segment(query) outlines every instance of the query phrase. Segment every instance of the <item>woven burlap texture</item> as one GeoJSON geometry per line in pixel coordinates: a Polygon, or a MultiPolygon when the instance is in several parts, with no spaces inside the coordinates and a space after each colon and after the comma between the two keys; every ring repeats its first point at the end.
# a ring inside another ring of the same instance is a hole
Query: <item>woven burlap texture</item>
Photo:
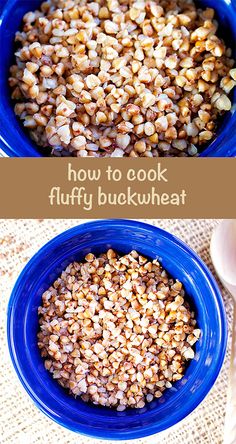
{"type": "MultiPolygon", "coordinates": [[[[20,272],[26,263],[41,246],[62,231],[85,221],[77,220],[0,220],[0,280],[1,308],[0,313],[1,319],[0,342],[1,351],[0,374],[0,442],[6,444],[59,444],[97,444],[103,442],[111,443],[113,441],[104,441],[92,439],[71,432],[58,425],[48,418],[35,407],[31,400],[25,392],[17,378],[10,361],[6,341],[6,315],[7,305],[13,285],[20,272]]],[[[182,422],[173,428],[153,437],[132,441],[128,443],[143,444],[222,444],[226,396],[227,379],[229,363],[229,350],[231,334],[232,304],[229,294],[219,284],[222,291],[229,323],[229,344],[225,362],[216,383],[208,395],[198,408],[182,422]]],[[[209,251],[210,240],[212,232],[219,222],[218,220],[147,220],[147,222],[165,229],[179,237],[197,252],[214,273],[210,258],[209,251]]]]}

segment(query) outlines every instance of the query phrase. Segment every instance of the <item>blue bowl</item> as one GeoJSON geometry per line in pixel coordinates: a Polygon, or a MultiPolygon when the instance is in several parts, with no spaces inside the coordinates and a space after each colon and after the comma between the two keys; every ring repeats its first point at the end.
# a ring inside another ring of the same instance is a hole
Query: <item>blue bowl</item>
{"type": "Polygon", "coordinates": [[[64,232],[45,245],[27,264],[16,283],[9,301],[7,334],[11,358],[15,369],[22,384],[37,406],[49,417],[61,425],[73,431],[94,437],[106,439],[133,439],[157,433],[177,423],[194,410],[207,394],[213,385],[221,368],[226,350],[227,334],[226,316],[220,293],[213,277],[205,265],[189,247],[167,232],[153,226],[135,221],[121,220],[108,220],[86,223],[64,232]],[[198,325],[202,332],[200,339],[196,344],[195,358],[189,364],[182,380],[175,383],[172,388],[165,391],[162,397],[151,402],[141,409],[128,409],[122,412],[84,402],[79,398],[75,399],[62,388],[45,369],[37,344],[38,319],[37,309],[41,302],[42,293],[47,289],[72,260],[81,260],[90,252],[97,254],[104,252],[111,247],[122,253],[127,253],[133,249],[153,259],[157,257],[168,272],[183,283],[196,316],[198,325]]]}
{"type": "MultiPolygon", "coordinates": [[[[0,52],[1,56],[0,73],[0,147],[8,156],[19,157],[42,157],[42,151],[32,142],[14,113],[13,106],[10,97],[10,92],[7,80],[9,76],[9,67],[14,61],[14,36],[16,31],[20,29],[23,15],[30,10],[35,10],[40,4],[42,0],[1,0],[0,11],[0,52]]],[[[222,121],[216,138],[201,154],[202,157],[236,157],[236,115],[234,106],[232,110],[226,114],[222,121]]],[[[200,6],[207,6],[212,7],[216,10],[219,20],[222,35],[226,42],[233,50],[236,57],[236,0],[199,0],[195,2],[200,6]]],[[[236,90],[233,99],[236,104],[236,90]]]]}

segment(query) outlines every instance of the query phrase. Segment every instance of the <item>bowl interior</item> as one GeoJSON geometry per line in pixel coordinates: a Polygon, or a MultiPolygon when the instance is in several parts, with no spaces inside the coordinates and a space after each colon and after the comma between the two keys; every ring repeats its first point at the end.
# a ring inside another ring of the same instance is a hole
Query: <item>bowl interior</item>
{"type": "Polygon", "coordinates": [[[123,437],[134,438],[158,432],[176,423],[193,410],[205,396],[214,382],[220,369],[224,356],[226,336],[225,316],[220,296],[213,280],[199,260],[189,249],[166,232],[142,223],[127,221],[100,221],[83,225],[67,231],[49,243],[34,256],[18,279],[9,304],[8,323],[8,335],[11,354],[17,373],[26,389],[39,407],[50,417],[72,430],[98,437],[118,439],[123,437]],[[166,390],[163,396],[147,405],[142,409],[131,409],[121,412],[103,407],[98,407],[73,398],[63,389],[58,384],[45,369],[37,345],[38,318],[37,309],[41,302],[42,294],[72,260],[83,260],[85,255],[90,252],[97,254],[104,252],[110,247],[122,253],[127,253],[133,249],[153,259],[158,258],[166,270],[174,277],[183,282],[191,304],[194,308],[199,328],[202,332],[201,338],[196,344],[196,352],[194,360],[189,364],[182,380],[175,383],[171,389],[166,390]]]}
{"type": "MultiPolygon", "coordinates": [[[[27,12],[37,9],[42,1],[39,0],[3,0],[3,4],[0,9],[3,8],[2,17],[0,24],[0,49],[2,62],[0,65],[0,119],[2,122],[0,134],[0,141],[2,149],[10,156],[42,156],[42,151],[30,139],[24,130],[22,125],[16,117],[13,110],[13,104],[10,98],[10,92],[7,80],[9,76],[9,68],[14,62],[14,36],[16,31],[20,29],[23,15],[27,12]]],[[[225,115],[220,124],[216,139],[202,152],[201,156],[218,156],[227,157],[236,155],[236,143],[235,136],[236,120],[235,105],[233,109],[225,115]]],[[[229,47],[233,49],[234,57],[236,54],[236,30],[235,26],[236,14],[236,6],[234,1],[226,0],[197,0],[195,4],[205,7],[213,7],[216,11],[220,26],[220,34],[224,39],[229,47]]],[[[236,102],[236,90],[233,95],[234,105],[236,102]]]]}

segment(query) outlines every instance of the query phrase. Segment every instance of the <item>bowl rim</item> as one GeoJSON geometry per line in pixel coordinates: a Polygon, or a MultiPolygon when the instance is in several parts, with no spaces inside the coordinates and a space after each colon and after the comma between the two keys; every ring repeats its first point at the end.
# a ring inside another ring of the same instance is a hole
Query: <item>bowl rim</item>
{"type": "Polygon", "coordinates": [[[60,425],[74,432],[87,436],[100,439],[109,440],[135,439],[150,436],[168,429],[174,426],[187,417],[202,402],[213,386],[219,374],[225,358],[228,334],[227,319],[222,297],[215,279],[206,265],[202,260],[189,246],[176,236],[163,229],[153,225],[135,220],[123,219],[98,219],[100,220],[85,222],[66,230],[57,235],[43,245],[31,258],[20,273],[12,290],[9,300],[7,310],[7,340],[10,357],[14,368],[21,383],[35,405],[48,417],[60,425]],[[221,340],[217,345],[215,352],[215,356],[217,356],[217,366],[215,363],[215,371],[209,378],[207,386],[201,387],[201,392],[191,403],[185,412],[177,413],[172,421],[170,419],[168,428],[162,427],[157,423],[152,425],[151,433],[148,432],[150,426],[140,427],[133,431],[120,431],[106,430],[104,434],[99,430],[92,430],[92,433],[88,433],[86,426],[77,425],[75,426],[68,425],[63,416],[59,417],[41,401],[35,393],[34,389],[26,379],[21,368],[20,362],[16,356],[14,339],[11,334],[11,326],[14,313],[15,298],[21,285],[21,282],[36,262],[43,257],[45,252],[59,242],[67,240],[75,235],[77,236],[102,226],[103,227],[116,228],[118,225],[121,228],[138,228],[150,231],[155,235],[160,235],[178,247],[193,258],[196,265],[200,268],[204,275],[212,292],[215,296],[218,307],[220,328],[219,332],[221,340]]]}

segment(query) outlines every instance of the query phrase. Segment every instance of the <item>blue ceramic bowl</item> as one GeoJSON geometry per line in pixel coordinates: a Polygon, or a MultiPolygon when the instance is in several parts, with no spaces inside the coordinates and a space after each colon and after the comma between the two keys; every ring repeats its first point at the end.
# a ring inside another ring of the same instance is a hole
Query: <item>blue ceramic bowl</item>
{"type": "MultiPolygon", "coordinates": [[[[22,18],[25,13],[38,7],[42,1],[40,0],[1,0],[0,11],[2,7],[2,13],[0,19],[0,52],[1,56],[0,75],[0,147],[8,156],[25,157],[35,157],[42,156],[39,148],[31,140],[14,114],[13,105],[10,98],[10,93],[7,80],[9,73],[9,67],[14,61],[13,55],[14,49],[14,36],[16,31],[20,29],[22,18]]],[[[201,156],[206,157],[236,157],[236,115],[234,106],[231,112],[227,113],[221,123],[216,139],[202,152],[201,156]]],[[[207,6],[212,7],[217,11],[218,19],[220,23],[221,33],[227,44],[234,50],[234,56],[236,56],[236,0],[197,0],[196,3],[201,6],[207,6]]],[[[236,103],[236,90],[234,96],[234,103],[236,103]]]]}
{"type": "Polygon", "coordinates": [[[217,285],[208,269],[195,253],[178,239],[167,232],[149,225],[134,221],[122,220],[107,220],[86,223],[64,232],[45,245],[29,262],[18,279],[11,296],[8,309],[8,326],[7,330],[10,353],[15,369],[24,387],[35,403],[45,414],[58,423],[76,432],[104,439],[133,439],[157,433],[175,424],[184,418],[198,406],[214,384],[222,365],[226,349],[227,331],[225,311],[217,285]],[[182,281],[189,297],[189,301],[195,311],[198,325],[202,332],[200,340],[197,342],[195,358],[190,363],[182,380],[174,384],[172,388],[165,391],[163,397],[155,400],[141,409],[128,409],[123,412],[86,403],[79,398],[75,399],[60,387],[45,368],[37,346],[37,338],[38,324],[37,309],[41,302],[42,293],[47,289],[72,260],[82,260],[90,251],[98,255],[111,247],[122,253],[126,253],[133,249],[153,259],[158,257],[164,267],[172,276],[182,281]]]}

